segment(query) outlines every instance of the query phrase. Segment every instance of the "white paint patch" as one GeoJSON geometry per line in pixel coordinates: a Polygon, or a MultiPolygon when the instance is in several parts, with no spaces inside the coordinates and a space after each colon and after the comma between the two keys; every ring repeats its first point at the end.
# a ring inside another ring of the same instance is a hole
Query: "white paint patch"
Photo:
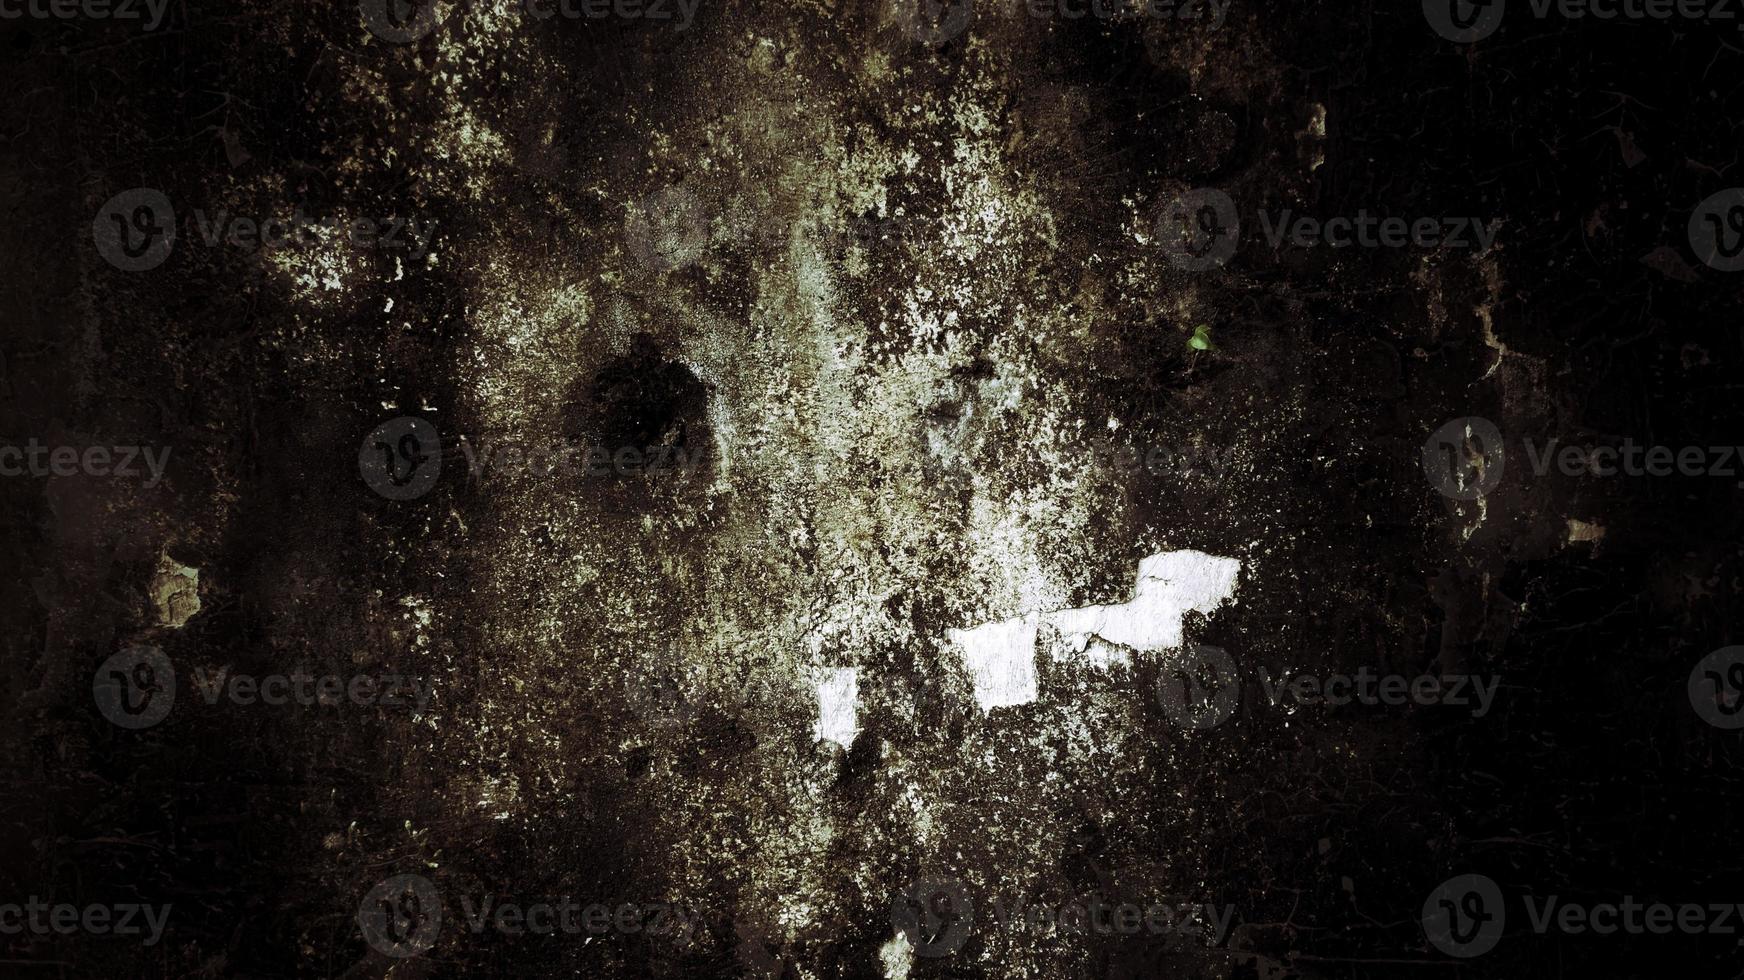
{"type": "Polygon", "coordinates": [[[1140,561],[1133,600],[1129,602],[1027,614],[967,629],[948,631],[950,639],[962,649],[966,667],[973,680],[976,698],[983,710],[1032,702],[1038,694],[1034,656],[1037,626],[1044,622],[1061,632],[1064,648],[1103,668],[1111,663],[1111,644],[1143,650],[1179,648],[1183,642],[1183,619],[1188,612],[1210,613],[1235,596],[1241,561],[1188,550],[1154,554],[1140,561]],[[1107,643],[1092,646],[1093,636],[1107,643]]]}
{"type": "Polygon", "coordinates": [[[1022,617],[990,623],[968,629],[948,629],[949,638],[962,648],[965,664],[973,681],[975,697],[984,711],[995,707],[1030,703],[1037,697],[1037,678],[1034,660],[1035,637],[1038,618],[1032,613],[1022,617]]]}
{"type": "Polygon", "coordinates": [[[880,948],[880,958],[886,980],[908,980],[913,964],[913,949],[903,933],[899,932],[880,948]]]}
{"type": "Polygon", "coordinates": [[[1107,666],[1106,655],[1090,653],[1090,639],[1093,635],[1113,644],[1136,649],[1173,649],[1183,645],[1183,622],[1186,612],[1210,613],[1234,595],[1241,565],[1238,559],[1222,558],[1195,551],[1158,553],[1141,560],[1133,600],[1119,605],[1098,605],[1050,613],[1045,620],[1059,631],[1069,650],[1089,655],[1099,666],[1107,666]]]}
{"type": "Polygon", "coordinates": [[[815,731],[815,739],[835,742],[845,748],[851,747],[857,735],[857,670],[853,668],[835,668],[824,671],[816,685],[819,713],[819,719],[815,731]]]}

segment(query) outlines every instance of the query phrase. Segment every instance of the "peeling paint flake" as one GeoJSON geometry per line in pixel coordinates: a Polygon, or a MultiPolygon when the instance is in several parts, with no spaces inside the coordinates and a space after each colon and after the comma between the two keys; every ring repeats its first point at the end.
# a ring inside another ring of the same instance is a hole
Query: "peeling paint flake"
{"type": "Polygon", "coordinates": [[[1183,620],[1188,612],[1210,613],[1235,596],[1241,561],[1188,550],[1153,554],[1140,562],[1133,599],[1128,602],[1036,613],[949,632],[950,639],[962,649],[965,665],[973,680],[976,699],[983,710],[1032,702],[1038,693],[1034,657],[1037,627],[1045,622],[1061,634],[1063,648],[1088,657],[1094,667],[1110,666],[1105,654],[1092,653],[1091,637],[1132,649],[1149,650],[1178,648],[1183,642],[1183,620]]]}

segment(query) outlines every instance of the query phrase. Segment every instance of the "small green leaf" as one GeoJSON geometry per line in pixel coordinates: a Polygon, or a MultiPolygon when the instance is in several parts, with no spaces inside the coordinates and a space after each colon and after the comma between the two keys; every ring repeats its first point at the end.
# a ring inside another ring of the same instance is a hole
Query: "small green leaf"
{"type": "Polygon", "coordinates": [[[1188,342],[1188,346],[1196,350],[1209,350],[1210,344],[1208,328],[1204,325],[1198,325],[1188,342]]]}

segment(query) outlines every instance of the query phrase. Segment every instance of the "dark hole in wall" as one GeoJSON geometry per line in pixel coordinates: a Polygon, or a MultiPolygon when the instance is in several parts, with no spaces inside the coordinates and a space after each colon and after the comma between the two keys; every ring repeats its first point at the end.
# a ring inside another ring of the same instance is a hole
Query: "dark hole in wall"
{"type": "Polygon", "coordinates": [[[706,421],[708,387],[686,365],[666,358],[652,338],[644,333],[633,338],[627,352],[608,361],[590,378],[577,381],[568,394],[564,436],[574,442],[602,448],[609,454],[631,448],[642,454],[650,467],[661,452],[683,450],[692,459],[711,448],[712,439],[706,421]]]}

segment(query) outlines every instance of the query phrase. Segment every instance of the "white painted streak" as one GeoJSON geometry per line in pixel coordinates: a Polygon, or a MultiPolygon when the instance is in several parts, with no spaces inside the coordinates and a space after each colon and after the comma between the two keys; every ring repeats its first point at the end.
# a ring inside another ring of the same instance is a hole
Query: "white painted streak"
{"type": "Polygon", "coordinates": [[[857,696],[857,669],[849,667],[824,670],[817,682],[816,688],[819,710],[819,718],[815,731],[815,739],[832,741],[846,748],[851,747],[858,733],[856,704],[857,696]]]}

